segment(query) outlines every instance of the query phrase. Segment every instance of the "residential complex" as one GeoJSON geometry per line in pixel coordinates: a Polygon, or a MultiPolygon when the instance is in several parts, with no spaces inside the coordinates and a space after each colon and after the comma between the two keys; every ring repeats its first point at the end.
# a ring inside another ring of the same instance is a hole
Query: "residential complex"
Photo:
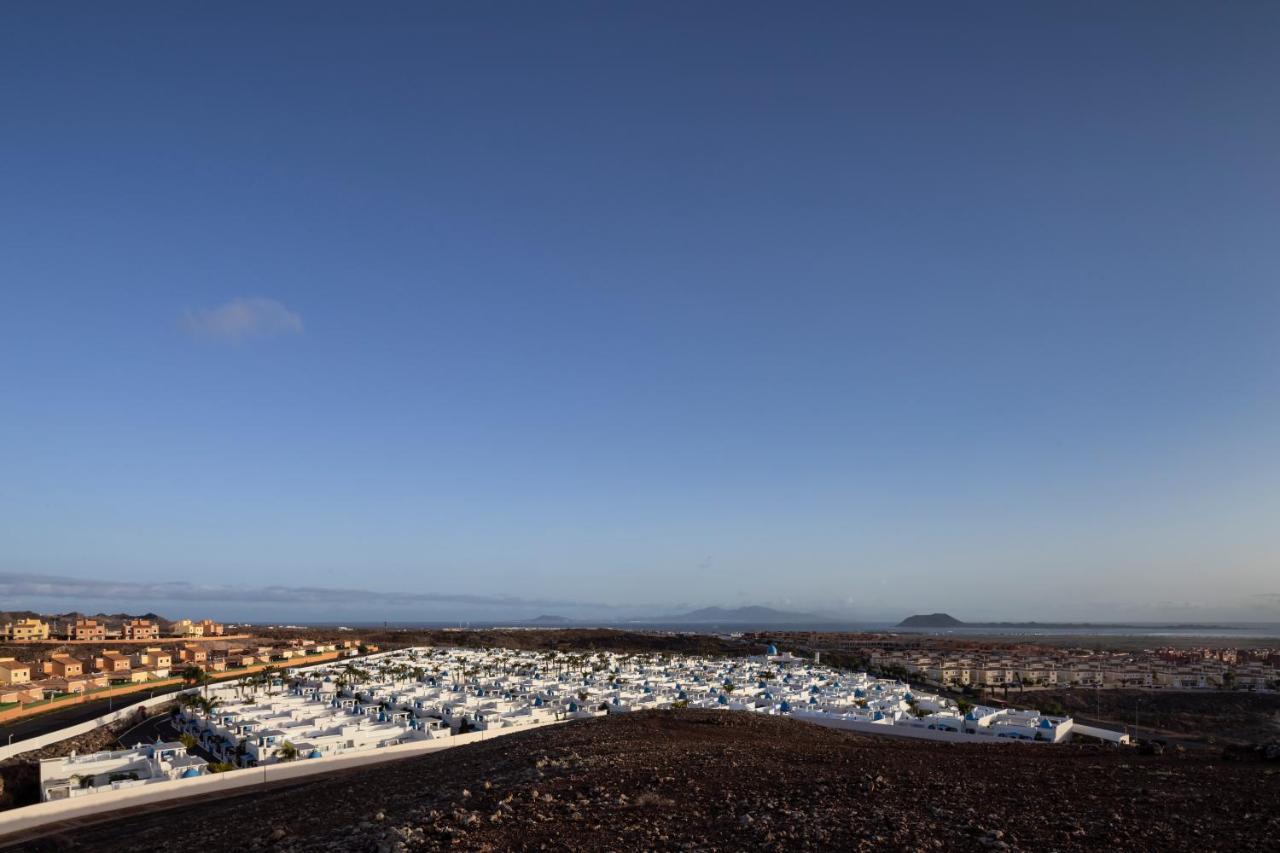
{"type": "Polygon", "coordinates": [[[196,621],[184,619],[172,623],[167,630],[158,620],[143,618],[128,618],[118,625],[101,619],[81,616],[69,616],[55,625],[39,618],[22,618],[0,625],[0,642],[19,643],[46,642],[55,636],[59,639],[80,642],[101,642],[111,640],[126,642],[148,642],[167,636],[183,638],[218,638],[226,635],[226,627],[221,623],[208,619],[196,621]]]}
{"type": "Polygon", "coordinates": [[[874,669],[899,668],[907,674],[936,685],[957,688],[967,687],[1031,689],[1057,687],[1209,689],[1234,688],[1273,689],[1280,685],[1280,653],[1238,661],[1233,649],[1227,659],[1206,649],[1203,655],[1165,650],[1118,652],[1075,650],[996,651],[936,650],[929,651],[870,649],[867,657],[874,669]]]}
{"type": "Polygon", "coordinates": [[[245,768],[284,760],[323,758],[406,743],[447,738],[473,731],[498,731],[634,710],[692,707],[791,716],[828,727],[938,740],[1061,742],[1080,732],[1124,743],[1124,735],[1079,727],[1068,717],[1045,715],[1033,710],[961,706],[947,698],[916,691],[899,681],[833,670],[787,654],[735,659],[601,653],[585,655],[494,650],[418,648],[390,652],[347,663],[322,664],[295,671],[265,687],[219,686],[214,708],[187,707],[179,716],[179,726],[217,759],[245,768]]]}
{"type": "Polygon", "coordinates": [[[290,665],[317,655],[341,651],[354,655],[357,644],[354,640],[334,643],[298,639],[280,644],[246,646],[229,640],[206,643],[186,643],[173,647],[157,644],[132,653],[108,646],[95,652],[76,646],[63,647],[35,660],[23,661],[12,657],[0,658],[0,704],[36,702],[43,699],[105,688],[173,679],[187,666],[196,666],[213,673],[229,672],[239,668],[265,664],[290,665]]]}

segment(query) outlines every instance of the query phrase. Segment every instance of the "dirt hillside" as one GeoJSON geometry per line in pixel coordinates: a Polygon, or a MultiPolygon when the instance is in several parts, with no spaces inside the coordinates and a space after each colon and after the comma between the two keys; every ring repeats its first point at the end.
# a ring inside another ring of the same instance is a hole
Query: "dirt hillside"
{"type": "Polygon", "coordinates": [[[582,850],[1061,850],[1280,850],[1280,765],[1262,761],[1229,761],[1210,755],[1141,755],[1108,747],[986,746],[941,745],[840,733],[785,719],[724,712],[652,712],[567,724],[298,785],[81,828],[22,844],[23,850],[180,851],[582,850]]]}

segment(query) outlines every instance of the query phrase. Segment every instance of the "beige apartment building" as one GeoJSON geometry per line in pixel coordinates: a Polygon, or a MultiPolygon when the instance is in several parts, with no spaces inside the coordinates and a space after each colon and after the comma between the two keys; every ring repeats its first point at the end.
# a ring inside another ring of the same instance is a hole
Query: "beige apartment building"
{"type": "Polygon", "coordinates": [[[200,622],[196,622],[190,619],[182,619],[172,623],[172,635],[179,637],[204,637],[204,626],[200,622]]]}
{"type": "Polygon", "coordinates": [[[108,650],[103,652],[97,663],[100,670],[110,673],[117,673],[128,672],[132,667],[132,663],[129,656],[116,651],[112,651],[108,650]]]}
{"type": "Polygon", "coordinates": [[[204,647],[196,644],[189,644],[184,646],[178,651],[179,657],[182,662],[201,664],[207,661],[208,653],[204,647]]]}
{"type": "Polygon", "coordinates": [[[33,618],[28,618],[5,624],[0,630],[0,638],[12,642],[19,643],[46,640],[50,639],[50,626],[41,620],[33,618]]]}
{"type": "Polygon", "coordinates": [[[123,639],[135,641],[148,641],[158,639],[159,635],[159,627],[154,623],[145,619],[133,619],[127,621],[123,627],[123,639]]]}
{"type": "Polygon", "coordinates": [[[31,669],[29,664],[17,661],[13,658],[0,658],[0,685],[10,686],[31,683],[31,669]]]}
{"type": "Polygon", "coordinates": [[[149,647],[142,652],[140,656],[140,661],[142,665],[157,669],[166,670],[172,666],[173,661],[173,657],[172,653],[157,647],[149,647]]]}
{"type": "Polygon", "coordinates": [[[84,674],[84,666],[83,662],[68,655],[59,653],[52,655],[44,665],[44,670],[49,675],[65,679],[77,678],[84,674]]]}

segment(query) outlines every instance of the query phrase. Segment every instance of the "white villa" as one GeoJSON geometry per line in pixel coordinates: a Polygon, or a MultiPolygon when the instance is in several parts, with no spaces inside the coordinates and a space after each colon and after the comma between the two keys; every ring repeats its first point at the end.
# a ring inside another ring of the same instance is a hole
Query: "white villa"
{"type": "Polygon", "coordinates": [[[101,790],[110,790],[201,776],[208,772],[205,759],[190,755],[183,743],[167,742],[127,750],[45,759],[40,762],[40,787],[43,801],[66,799],[95,793],[101,790]]]}

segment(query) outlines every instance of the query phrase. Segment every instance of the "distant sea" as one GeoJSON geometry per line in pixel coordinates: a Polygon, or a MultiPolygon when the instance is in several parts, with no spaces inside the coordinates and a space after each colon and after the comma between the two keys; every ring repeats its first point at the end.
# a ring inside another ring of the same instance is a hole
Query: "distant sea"
{"type": "MultiPolygon", "coordinates": [[[[560,624],[523,623],[516,621],[477,621],[465,622],[423,621],[393,621],[383,622],[364,621],[341,623],[352,628],[435,629],[461,628],[472,629],[507,628],[602,628],[632,630],[706,633],[792,631],[879,632],[936,636],[975,637],[1007,636],[1012,637],[1113,636],[1117,637],[1224,638],[1280,638],[1280,623],[1220,624],[1205,625],[1187,624],[1049,624],[971,625],[941,628],[903,628],[889,622],[810,622],[755,624],[726,624],[573,621],[560,624]]],[[[317,627],[336,627],[338,623],[311,623],[317,627]]]]}

